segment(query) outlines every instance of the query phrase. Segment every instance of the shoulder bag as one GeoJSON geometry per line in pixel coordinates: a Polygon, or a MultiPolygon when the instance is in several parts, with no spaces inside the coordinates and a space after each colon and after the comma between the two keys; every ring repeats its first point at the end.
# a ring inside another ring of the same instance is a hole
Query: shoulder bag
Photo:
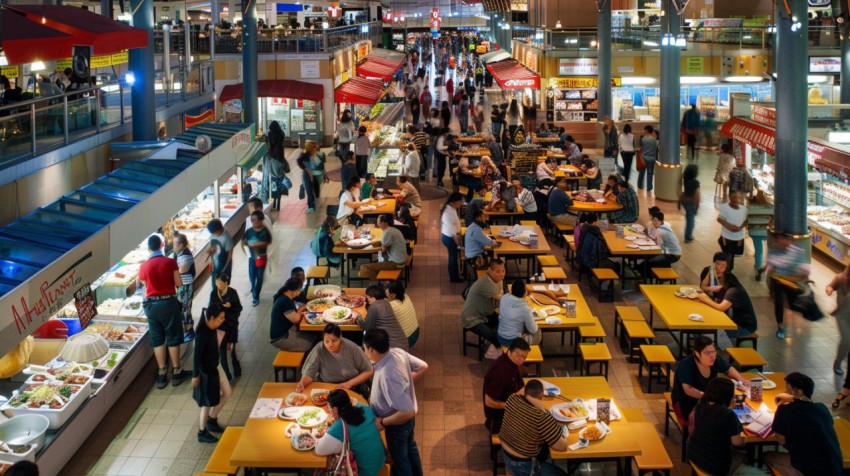
{"type": "Polygon", "coordinates": [[[646,169],[647,165],[644,159],[641,148],[637,148],[636,153],[636,170],[638,171],[642,171],[646,169]]]}
{"type": "Polygon", "coordinates": [[[326,469],[319,474],[326,476],[358,476],[358,471],[356,461],[353,454],[350,449],[350,442],[347,424],[342,420],[344,434],[343,449],[339,454],[328,456],[326,469]]]}

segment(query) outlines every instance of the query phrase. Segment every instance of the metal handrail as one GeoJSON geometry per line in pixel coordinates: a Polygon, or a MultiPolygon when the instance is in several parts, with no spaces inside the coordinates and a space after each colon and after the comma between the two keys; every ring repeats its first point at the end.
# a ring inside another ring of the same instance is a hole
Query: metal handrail
{"type": "MultiPolygon", "coordinates": [[[[289,29],[283,28],[259,29],[257,34],[258,48],[258,53],[312,53],[331,52],[357,43],[364,40],[370,40],[375,44],[381,44],[382,22],[369,22],[326,29],[289,29]]],[[[241,30],[237,28],[228,30],[216,29],[214,34],[215,42],[214,50],[216,54],[240,54],[242,45],[241,30]]]]}

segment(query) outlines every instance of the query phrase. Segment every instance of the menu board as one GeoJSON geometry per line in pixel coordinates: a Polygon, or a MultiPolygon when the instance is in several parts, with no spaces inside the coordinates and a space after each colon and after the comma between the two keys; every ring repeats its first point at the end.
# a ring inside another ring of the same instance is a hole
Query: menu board
{"type": "Polygon", "coordinates": [[[91,287],[91,283],[87,283],[74,293],[74,300],[76,309],[80,320],[81,328],[85,328],[88,324],[97,314],[94,296],[91,287]]]}
{"type": "Polygon", "coordinates": [[[304,111],[302,110],[295,109],[291,111],[291,124],[290,124],[292,132],[299,131],[304,131],[304,111]]]}
{"type": "Polygon", "coordinates": [[[582,121],[591,119],[596,117],[598,106],[597,93],[596,89],[561,89],[553,88],[549,90],[547,97],[547,108],[551,111],[555,111],[555,121],[582,121]]]}

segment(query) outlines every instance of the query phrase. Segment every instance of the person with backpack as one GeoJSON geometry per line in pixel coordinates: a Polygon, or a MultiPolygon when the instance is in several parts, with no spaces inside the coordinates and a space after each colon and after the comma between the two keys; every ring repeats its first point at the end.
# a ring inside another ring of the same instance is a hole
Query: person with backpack
{"type": "MultiPolygon", "coordinates": [[[[579,246],[576,251],[576,256],[582,273],[590,273],[590,270],[596,268],[610,268],[619,274],[619,265],[610,259],[610,254],[603,235],[599,227],[599,217],[597,213],[592,213],[586,216],[586,222],[582,224],[580,234],[581,238],[579,246]]],[[[609,280],[602,284],[602,290],[607,291],[613,283],[609,280]]]]}
{"type": "Polygon", "coordinates": [[[280,210],[281,195],[288,195],[288,189],[284,184],[284,180],[286,176],[291,170],[285,156],[285,152],[283,143],[285,138],[284,132],[277,121],[270,122],[267,139],[270,159],[268,163],[271,187],[272,191],[271,195],[272,199],[271,206],[273,210],[280,210]]]}

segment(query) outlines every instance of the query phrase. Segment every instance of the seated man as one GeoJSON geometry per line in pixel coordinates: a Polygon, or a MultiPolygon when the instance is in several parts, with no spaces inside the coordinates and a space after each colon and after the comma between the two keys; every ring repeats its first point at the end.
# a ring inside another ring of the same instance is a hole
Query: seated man
{"type": "Polygon", "coordinates": [[[654,211],[651,220],[657,245],[661,247],[662,254],[651,257],[647,261],[646,271],[649,272],[650,269],[655,267],[668,268],[680,259],[682,254],[682,249],[680,243],[669,222],[665,222],[665,215],[660,211],[654,211]]]}
{"type": "Polygon", "coordinates": [[[788,453],[770,452],[764,454],[764,463],[786,476],[809,475],[842,475],[843,456],[833,424],[833,417],[824,404],[812,402],[814,383],[811,377],[795,372],[785,376],[786,392],[776,398],[781,404],[776,411],[773,424],[773,429],[777,442],[788,448],[788,453]]]}
{"type": "Polygon", "coordinates": [[[510,344],[507,351],[494,362],[485,374],[483,387],[484,399],[485,424],[491,434],[498,434],[502,425],[506,401],[511,395],[520,391],[525,386],[522,375],[522,366],[526,360],[530,351],[530,346],[524,339],[516,338],[510,344]]]}
{"type": "Polygon", "coordinates": [[[474,263],[483,263],[487,261],[485,253],[485,247],[498,246],[498,241],[489,238],[484,231],[486,224],[484,220],[484,213],[482,209],[474,209],[472,216],[472,223],[468,227],[464,236],[464,257],[474,263]]]}
{"type": "Polygon", "coordinates": [[[616,202],[624,207],[623,209],[612,213],[609,216],[610,223],[623,223],[630,224],[636,222],[639,216],[639,203],[637,195],[633,188],[625,180],[621,180],[617,185],[619,192],[616,197],[616,202]]]}
{"type": "Polygon", "coordinates": [[[464,328],[482,337],[491,344],[486,354],[489,359],[496,359],[502,354],[499,347],[497,333],[495,329],[498,325],[498,315],[495,311],[495,305],[503,295],[503,281],[506,271],[504,262],[497,258],[490,261],[487,273],[473,283],[469,290],[461,312],[461,318],[464,328]]]}
{"type": "Polygon", "coordinates": [[[526,383],[523,394],[516,393],[508,397],[502,426],[499,435],[501,441],[506,471],[516,475],[535,475],[558,476],[567,474],[553,463],[550,456],[550,448],[559,451],[566,451],[568,444],[567,438],[563,433],[563,428],[541,402],[544,391],[543,383],[533,378],[526,383]]]}
{"type": "MultiPolygon", "coordinates": [[[[581,225],[580,234],[579,232],[580,239],[576,253],[576,258],[583,273],[589,273],[591,268],[609,268],[614,270],[619,273],[619,265],[609,258],[610,252],[598,224],[599,224],[599,216],[595,213],[589,213],[585,218],[587,221],[581,225]]],[[[606,281],[603,285],[603,290],[608,290],[612,281],[606,281]]]]}
{"type": "Polygon", "coordinates": [[[568,209],[573,206],[573,201],[567,193],[567,181],[565,177],[559,177],[555,179],[555,187],[549,194],[548,207],[548,211],[551,221],[555,223],[571,225],[575,223],[574,217],[568,213],[568,209]]]}
{"type": "Polygon", "coordinates": [[[378,217],[377,224],[382,231],[382,235],[380,239],[372,241],[374,246],[381,245],[381,255],[382,261],[365,264],[361,265],[359,272],[359,277],[374,281],[381,270],[390,270],[403,268],[406,264],[408,255],[407,252],[405,239],[400,231],[392,226],[394,220],[392,214],[383,214],[378,217]]]}
{"type": "Polygon", "coordinates": [[[499,321],[497,333],[500,345],[507,346],[516,338],[522,338],[532,344],[539,344],[542,339],[542,333],[533,316],[529,303],[525,298],[527,294],[527,289],[525,283],[522,279],[517,279],[512,284],[510,292],[503,295],[500,301],[499,321]]]}
{"type": "Polygon", "coordinates": [[[556,167],[555,163],[547,160],[539,163],[536,169],[536,175],[539,185],[551,185],[555,178],[555,173],[556,167]]]}

